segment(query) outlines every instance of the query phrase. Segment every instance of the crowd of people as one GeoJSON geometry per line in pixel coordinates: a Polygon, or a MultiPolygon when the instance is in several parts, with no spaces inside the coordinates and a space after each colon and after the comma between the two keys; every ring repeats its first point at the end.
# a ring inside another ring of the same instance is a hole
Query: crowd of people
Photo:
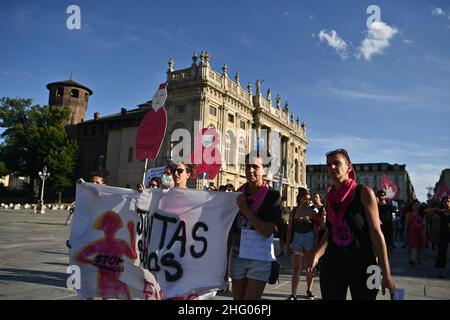
{"type": "MultiPolygon", "coordinates": [[[[305,298],[315,299],[312,287],[314,279],[320,273],[320,289],[323,300],[345,300],[349,288],[352,299],[375,300],[380,289],[367,286],[367,280],[370,275],[367,271],[370,266],[378,265],[382,272],[381,282],[383,294],[386,288],[393,297],[396,288],[391,275],[389,260],[397,249],[409,250],[411,257],[409,264],[413,267],[422,263],[421,252],[430,245],[435,255],[439,278],[445,276],[448,243],[450,238],[450,201],[447,196],[438,204],[427,205],[416,200],[400,208],[394,206],[383,190],[374,191],[370,187],[358,184],[349,154],[343,148],[326,153],[327,169],[331,184],[323,204],[320,193],[312,193],[304,188],[299,188],[296,199],[297,205],[293,208],[287,207],[287,199],[269,185],[264,178],[265,169],[270,163],[262,154],[246,155],[245,164],[246,183],[237,189],[230,183],[217,187],[213,185],[205,186],[204,190],[215,192],[241,192],[236,201],[239,211],[231,229],[228,241],[226,279],[231,278],[233,298],[237,300],[260,299],[271,275],[273,261],[278,258],[273,255],[274,235],[279,238],[279,256],[290,255],[292,260],[292,278],[291,293],[286,300],[296,300],[301,272],[305,270],[306,279],[305,298]],[[262,245],[267,251],[266,258],[254,259],[240,257],[239,250],[244,235],[250,233],[258,234],[262,245]]],[[[195,166],[184,162],[168,164],[161,177],[152,177],[146,186],[137,186],[140,191],[146,188],[159,188],[165,190],[172,188],[187,188],[188,179],[194,174],[195,166]]],[[[89,180],[94,183],[107,184],[106,177],[96,173],[89,180]]]]}

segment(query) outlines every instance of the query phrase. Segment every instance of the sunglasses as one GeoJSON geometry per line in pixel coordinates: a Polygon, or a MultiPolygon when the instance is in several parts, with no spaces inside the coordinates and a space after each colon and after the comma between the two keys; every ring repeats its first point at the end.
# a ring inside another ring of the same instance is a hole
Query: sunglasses
{"type": "Polygon", "coordinates": [[[171,171],[174,175],[176,173],[180,175],[184,172],[185,169],[181,168],[173,168],[175,169],[171,169],[171,171]]]}
{"type": "Polygon", "coordinates": [[[333,150],[326,153],[326,157],[328,158],[330,156],[337,154],[343,154],[349,162],[351,162],[348,154],[346,150],[341,148],[339,149],[333,150]]]}

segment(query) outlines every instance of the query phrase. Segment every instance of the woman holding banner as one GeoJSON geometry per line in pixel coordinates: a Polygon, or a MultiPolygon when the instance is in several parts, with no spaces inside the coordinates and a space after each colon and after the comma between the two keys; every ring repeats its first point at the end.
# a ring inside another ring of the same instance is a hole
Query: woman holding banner
{"type": "Polygon", "coordinates": [[[312,275],[319,259],[323,255],[320,272],[320,283],[322,298],[326,300],[345,300],[349,286],[352,299],[367,300],[375,300],[378,293],[377,285],[382,271],[381,283],[384,295],[385,288],[389,289],[392,298],[396,289],[391,276],[386,245],[381,229],[377,203],[373,190],[368,187],[356,183],[354,170],[347,151],[343,149],[337,149],[326,154],[328,174],[333,184],[328,191],[326,209],[327,214],[326,231],[318,247],[314,252],[312,262],[307,270],[312,275]]]}
{"type": "Polygon", "coordinates": [[[272,190],[263,179],[264,167],[270,166],[269,157],[264,157],[259,154],[250,154],[245,157],[245,170],[247,182],[237,190],[243,193],[237,199],[237,204],[240,210],[236,218],[232,232],[231,276],[233,296],[235,300],[253,300],[260,299],[271,274],[273,260],[275,260],[273,242],[273,235],[281,217],[281,201],[279,192],[272,190]]]}

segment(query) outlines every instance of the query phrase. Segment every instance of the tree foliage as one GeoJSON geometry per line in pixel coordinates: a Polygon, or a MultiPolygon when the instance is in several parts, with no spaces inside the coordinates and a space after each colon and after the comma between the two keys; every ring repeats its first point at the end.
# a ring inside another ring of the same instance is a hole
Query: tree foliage
{"type": "Polygon", "coordinates": [[[48,169],[50,176],[46,183],[46,187],[58,192],[63,190],[73,184],[73,174],[76,164],[76,154],[78,147],[76,141],[69,139],[63,123],[68,118],[70,113],[68,107],[32,105],[32,99],[11,98],[5,97],[0,100],[0,126],[7,129],[0,135],[3,139],[0,145],[0,161],[3,161],[11,172],[16,172],[21,175],[30,177],[32,187],[36,179],[40,180],[38,174],[45,165],[48,169]]]}

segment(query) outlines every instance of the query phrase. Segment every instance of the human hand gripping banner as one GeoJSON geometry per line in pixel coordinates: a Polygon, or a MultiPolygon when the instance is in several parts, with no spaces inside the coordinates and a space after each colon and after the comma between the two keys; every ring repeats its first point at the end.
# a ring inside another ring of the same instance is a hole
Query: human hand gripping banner
{"type": "Polygon", "coordinates": [[[69,253],[71,265],[80,266],[80,287],[77,292],[81,298],[90,298],[97,297],[123,299],[200,299],[225,286],[224,277],[226,266],[226,242],[229,230],[238,210],[235,199],[239,193],[227,193],[181,189],[173,189],[165,194],[160,190],[150,189],[140,193],[132,190],[86,183],[77,186],[76,207],[74,214],[70,239],[71,247],[69,253]]]}

